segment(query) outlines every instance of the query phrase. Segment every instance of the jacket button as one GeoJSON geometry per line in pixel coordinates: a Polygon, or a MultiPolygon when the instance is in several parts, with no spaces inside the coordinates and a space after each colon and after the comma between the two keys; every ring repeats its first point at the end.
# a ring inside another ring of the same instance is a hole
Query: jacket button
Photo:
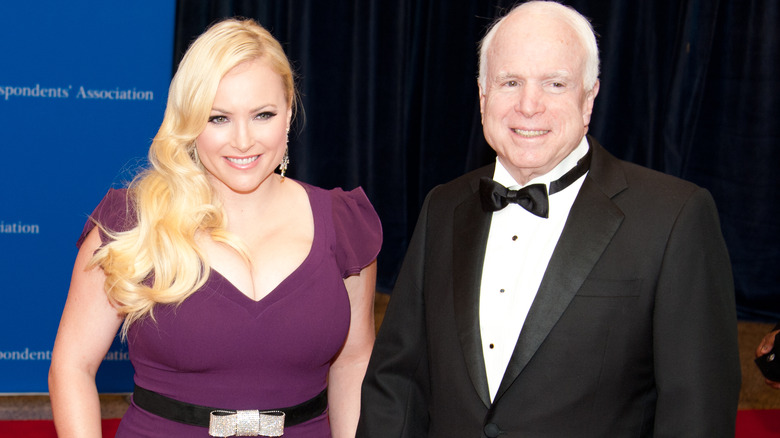
{"type": "Polygon", "coordinates": [[[485,425],[483,430],[485,434],[488,438],[494,438],[498,437],[501,433],[501,431],[497,425],[493,423],[489,423],[485,425]]]}

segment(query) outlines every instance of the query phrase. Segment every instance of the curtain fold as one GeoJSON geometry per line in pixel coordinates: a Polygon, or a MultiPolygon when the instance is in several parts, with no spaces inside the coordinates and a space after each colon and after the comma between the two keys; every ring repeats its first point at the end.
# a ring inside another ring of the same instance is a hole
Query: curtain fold
{"type": "MultiPolygon", "coordinates": [[[[297,72],[305,114],[299,114],[290,145],[290,176],[323,187],[364,188],[383,221],[385,240],[379,261],[378,289],[390,292],[426,193],[434,186],[495,159],[482,135],[476,82],[478,44],[490,22],[516,2],[475,0],[452,2],[441,0],[346,0],[330,2],[311,0],[177,0],[174,67],[192,39],[218,18],[233,16],[254,17],[281,41],[297,72]]],[[[744,319],[765,320],[780,319],[780,269],[780,221],[776,202],[780,181],[774,170],[780,163],[778,59],[780,4],[769,0],[681,0],[675,1],[571,0],[566,2],[590,18],[599,37],[602,64],[601,89],[595,104],[590,131],[616,156],[692,181],[710,190],[716,199],[734,268],[739,316],[744,319]]]]}
{"type": "Polygon", "coordinates": [[[697,123],[690,128],[692,140],[681,176],[711,190],[719,208],[724,235],[728,245],[734,271],[739,316],[745,319],[779,320],[780,310],[780,200],[780,122],[780,32],[777,25],[780,20],[780,2],[754,0],[729,2],[721,0],[715,19],[717,29],[713,32],[711,56],[704,83],[697,123]]]}

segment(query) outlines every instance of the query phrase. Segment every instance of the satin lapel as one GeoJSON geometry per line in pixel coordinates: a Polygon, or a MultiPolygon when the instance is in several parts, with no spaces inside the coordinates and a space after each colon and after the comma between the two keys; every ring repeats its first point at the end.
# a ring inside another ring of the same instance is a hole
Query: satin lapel
{"type": "Polygon", "coordinates": [[[472,185],[473,193],[462,203],[455,208],[453,223],[453,268],[452,277],[455,321],[459,339],[470,378],[475,388],[486,407],[490,407],[490,399],[479,328],[479,292],[487,239],[492,215],[482,211],[478,190],[478,178],[475,178],[472,185]]]}
{"type": "Polygon", "coordinates": [[[549,263],[538,292],[526,319],[496,396],[496,402],[509,387],[528,363],[559,319],[595,265],[623,221],[623,213],[611,202],[611,197],[626,187],[624,177],[614,164],[615,159],[608,155],[599,145],[591,143],[594,148],[594,161],[590,167],[596,181],[588,175],[573,205],[561,236],[549,263]]]}

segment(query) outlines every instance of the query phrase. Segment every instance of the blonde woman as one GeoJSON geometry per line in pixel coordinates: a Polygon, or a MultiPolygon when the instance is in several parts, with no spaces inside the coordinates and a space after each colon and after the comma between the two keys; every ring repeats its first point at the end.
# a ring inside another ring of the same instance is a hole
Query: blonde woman
{"type": "Polygon", "coordinates": [[[227,436],[238,435],[301,437],[353,436],[359,414],[360,386],[374,339],[373,302],[377,255],[381,245],[381,224],[363,191],[323,190],[283,176],[287,166],[287,137],[296,101],[292,70],[280,44],[254,21],[230,19],[217,24],[200,36],[187,51],[171,84],[165,117],[149,151],[150,167],[126,189],[109,191],[85,226],[79,244],[71,285],[54,347],[49,386],[57,433],[61,438],[100,436],[100,410],[94,375],[120,326],[135,370],[135,389],[132,402],[119,427],[117,437],[227,436]]]}

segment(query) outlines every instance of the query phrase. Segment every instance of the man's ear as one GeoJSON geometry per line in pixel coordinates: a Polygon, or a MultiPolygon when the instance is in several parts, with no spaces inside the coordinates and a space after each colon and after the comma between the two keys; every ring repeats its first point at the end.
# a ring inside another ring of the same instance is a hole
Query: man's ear
{"type": "Polygon", "coordinates": [[[486,99],[485,92],[483,89],[482,85],[478,79],[478,89],[479,99],[481,118],[482,119],[484,118],[485,102],[486,99]]]}
{"type": "Polygon", "coordinates": [[[586,128],[589,126],[590,122],[595,99],[599,91],[600,85],[600,81],[596,80],[595,84],[590,91],[586,92],[585,99],[583,103],[583,123],[586,128]]]}

